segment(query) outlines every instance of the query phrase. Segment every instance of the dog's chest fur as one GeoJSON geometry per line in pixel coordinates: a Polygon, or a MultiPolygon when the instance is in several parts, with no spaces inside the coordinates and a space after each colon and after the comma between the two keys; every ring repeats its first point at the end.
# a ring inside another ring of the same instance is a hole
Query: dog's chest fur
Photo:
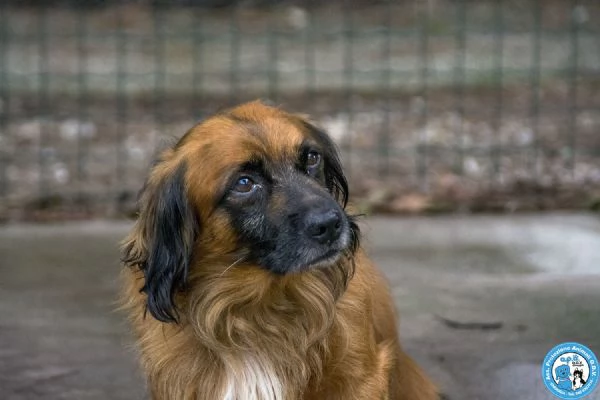
{"type": "Polygon", "coordinates": [[[273,366],[268,361],[252,355],[245,355],[235,362],[235,366],[226,364],[225,371],[227,377],[226,382],[226,392],[223,400],[235,400],[239,399],[258,400],[280,400],[284,399],[284,388],[283,384],[277,375],[273,366]]]}

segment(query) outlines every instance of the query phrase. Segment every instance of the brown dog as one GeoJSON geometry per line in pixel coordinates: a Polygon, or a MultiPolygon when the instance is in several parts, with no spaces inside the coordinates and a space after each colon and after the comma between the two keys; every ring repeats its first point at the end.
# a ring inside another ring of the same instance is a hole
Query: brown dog
{"type": "Polygon", "coordinates": [[[334,145],[326,134],[301,117],[255,102],[219,114],[194,127],[172,148],[164,152],[152,170],[142,193],[140,216],[123,246],[125,269],[124,302],[136,334],[143,367],[154,399],[286,400],[291,399],[371,400],[388,399],[424,400],[437,399],[436,390],[412,360],[402,352],[398,341],[393,303],[383,280],[359,247],[359,229],[344,209],[349,193],[334,145]]]}

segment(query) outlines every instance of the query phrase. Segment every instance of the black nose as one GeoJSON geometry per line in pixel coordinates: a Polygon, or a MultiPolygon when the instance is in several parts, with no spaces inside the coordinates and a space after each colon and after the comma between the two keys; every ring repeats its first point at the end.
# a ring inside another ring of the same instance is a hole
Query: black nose
{"type": "Polygon", "coordinates": [[[325,244],[330,243],[339,238],[342,230],[342,218],[337,210],[330,209],[328,210],[316,210],[308,213],[305,219],[305,227],[307,235],[314,240],[321,244],[325,244]]]}

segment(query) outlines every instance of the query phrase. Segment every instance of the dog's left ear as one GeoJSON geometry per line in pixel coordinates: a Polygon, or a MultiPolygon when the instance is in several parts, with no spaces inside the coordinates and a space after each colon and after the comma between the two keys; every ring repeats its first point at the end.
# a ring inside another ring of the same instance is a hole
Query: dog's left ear
{"type": "Polygon", "coordinates": [[[325,131],[316,126],[303,116],[300,116],[303,126],[317,142],[321,145],[324,152],[323,157],[325,164],[324,169],[326,185],[335,198],[346,208],[349,195],[348,183],[344,174],[337,147],[325,131]]]}
{"type": "Polygon", "coordinates": [[[169,170],[162,164],[158,164],[153,170],[140,196],[140,210],[138,219],[133,229],[124,242],[122,248],[124,264],[132,268],[138,268],[143,271],[145,282],[140,291],[147,293],[147,310],[158,320],[165,322],[178,322],[178,313],[175,301],[175,294],[184,288],[188,273],[191,256],[198,228],[197,219],[187,198],[184,181],[185,171],[185,163],[181,163],[175,168],[169,170]]]}

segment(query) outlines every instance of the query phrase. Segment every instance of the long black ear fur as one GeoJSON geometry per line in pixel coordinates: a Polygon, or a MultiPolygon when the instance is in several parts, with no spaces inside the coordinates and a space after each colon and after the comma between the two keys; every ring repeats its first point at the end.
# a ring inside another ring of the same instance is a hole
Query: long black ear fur
{"type": "Polygon", "coordinates": [[[140,201],[140,214],[135,226],[123,245],[123,262],[130,267],[136,267],[144,272],[145,282],[140,291],[147,293],[147,309],[155,319],[165,322],[177,322],[179,317],[175,301],[176,293],[185,288],[194,243],[198,228],[197,219],[187,199],[184,182],[185,164],[181,164],[171,175],[163,178],[156,183],[147,183],[141,194],[140,201]]]}

